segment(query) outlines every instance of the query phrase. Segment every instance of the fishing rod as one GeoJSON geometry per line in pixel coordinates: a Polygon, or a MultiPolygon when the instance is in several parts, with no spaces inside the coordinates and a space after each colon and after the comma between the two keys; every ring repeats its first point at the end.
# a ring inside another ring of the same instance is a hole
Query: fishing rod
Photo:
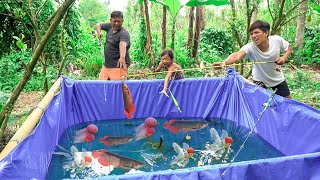
{"type": "MultiPolygon", "coordinates": [[[[258,64],[258,65],[262,64],[277,63],[275,62],[265,62],[260,61],[256,62],[240,63],[235,63],[227,65],[222,66],[222,65],[209,66],[205,67],[190,68],[186,69],[165,71],[158,72],[146,73],[141,73],[130,75],[127,76],[129,77],[146,76],[152,75],[163,74],[167,73],[168,72],[176,72],[185,71],[200,70],[207,69],[218,68],[234,66],[249,65],[253,65],[258,64]]],[[[291,60],[285,61],[285,63],[292,63],[295,61],[291,60]]]]}
{"type": "Polygon", "coordinates": [[[235,155],[229,164],[226,168],[221,175],[224,176],[228,169],[234,162],[235,159],[243,148],[244,148],[244,144],[247,142],[248,138],[252,135],[253,131],[256,127],[265,111],[269,108],[272,101],[275,95],[275,93],[277,90],[276,88],[268,100],[267,103],[263,103],[264,107],[263,111],[259,113],[259,116],[257,121],[254,125],[254,126],[251,130],[247,135],[244,141],[240,147],[240,148],[235,155]]]}

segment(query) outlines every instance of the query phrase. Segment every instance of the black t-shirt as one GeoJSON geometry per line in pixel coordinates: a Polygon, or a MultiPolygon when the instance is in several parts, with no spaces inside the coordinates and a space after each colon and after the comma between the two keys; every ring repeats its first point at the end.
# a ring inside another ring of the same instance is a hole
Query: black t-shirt
{"type": "Polygon", "coordinates": [[[125,58],[126,64],[128,67],[130,64],[130,58],[129,54],[130,42],[130,36],[128,32],[123,26],[120,30],[115,33],[113,33],[111,23],[104,23],[102,24],[101,25],[102,29],[106,31],[107,33],[106,39],[106,43],[104,49],[105,61],[104,65],[108,68],[118,68],[117,65],[118,61],[120,57],[119,45],[120,41],[123,41],[127,43],[126,50],[126,54],[125,58]]]}

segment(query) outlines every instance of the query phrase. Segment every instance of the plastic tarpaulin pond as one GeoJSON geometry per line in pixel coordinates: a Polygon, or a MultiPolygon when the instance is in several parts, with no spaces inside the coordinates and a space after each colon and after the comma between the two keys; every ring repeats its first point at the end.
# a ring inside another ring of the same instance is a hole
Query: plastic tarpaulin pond
{"type": "MultiPolygon", "coordinates": [[[[118,179],[250,179],[320,179],[320,111],[299,102],[275,95],[270,107],[266,110],[254,131],[265,140],[286,156],[284,157],[248,161],[236,162],[231,165],[224,176],[220,176],[229,164],[214,165],[174,170],[169,170],[136,174],[96,178],[99,179],[109,178],[118,179]]],[[[64,77],[60,91],[53,99],[34,131],[0,162],[0,179],[45,179],[52,156],[61,136],[67,128],[80,123],[112,119],[125,119],[121,85],[121,81],[93,81],[75,80],[64,77]]],[[[179,103],[182,113],[178,111],[172,99],[159,94],[163,87],[163,80],[125,81],[130,89],[136,109],[132,118],[161,117],[184,118],[188,117],[203,118],[221,118],[233,121],[238,125],[252,129],[260,113],[263,109],[263,103],[267,102],[272,92],[256,86],[248,84],[231,67],[224,78],[185,79],[171,82],[170,89],[179,103]]]]}

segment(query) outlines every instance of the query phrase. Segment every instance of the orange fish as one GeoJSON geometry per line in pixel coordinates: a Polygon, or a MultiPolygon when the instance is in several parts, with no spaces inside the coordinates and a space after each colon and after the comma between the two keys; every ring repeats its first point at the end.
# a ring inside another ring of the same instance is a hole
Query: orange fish
{"type": "Polygon", "coordinates": [[[99,151],[97,150],[91,153],[94,158],[97,158],[99,163],[104,166],[108,166],[111,165],[117,168],[128,169],[138,169],[144,166],[144,163],[141,162],[134,159],[117,154],[111,152],[103,149],[99,151]]]}
{"type": "Polygon", "coordinates": [[[127,117],[128,119],[132,119],[133,113],[135,109],[135,106],[134,106],[130,91],[128,87],[125,83],[122,82],[122,88],[124,104],[124,113],[127,117]]]}
{"type": "Polygon", "coordinates": [[[105,144],[106,146],[110,146],[122,144],[129,142],[133,140],[133,137],[127,136],[105,136],[102,138],[100,138],[100,142],[105,144]]]}
{"type": "Polygon", "coordinates": [[[199,121],[181,120],[170,120],[170,121],[163,124],[163,127],[169,130],[173,133],[179,133],[181,131],[187,132],[188,131],[195,131],[203,128],[207,126],[208,124],[208,122],[204,121],[199,121]]]}

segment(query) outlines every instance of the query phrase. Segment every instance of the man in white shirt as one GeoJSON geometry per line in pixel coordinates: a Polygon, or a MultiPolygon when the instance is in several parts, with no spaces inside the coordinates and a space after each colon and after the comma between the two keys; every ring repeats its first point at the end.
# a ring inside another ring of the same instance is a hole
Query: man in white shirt
{"type": "Polygon", "coordinates": [[[269,87],[275,90],[276,88],[276,94],[284,97],[291,98],[289,88],[285,80],[284,74],[281,70],[280,65],[283,65],[289,56],[292,51],[292,47],[286,40],[281,37],[277,35],[269,36],[270,25],[266,22],[258,20],[250,25],[249,30],[252,42],[245,45],[237,52],[233,53],[225,60],[221,62],[214,63],[213,66],[223,66],[234,63],[240,60],[244,57],[247,56],[253,63],[258,62],[267,62],[265,63],[255,63],[253,69],[252,74],[254,83],[265,88],[269,87]],[[284,54],[281,58],[280,53],[282,51],[284,51],[284,54]]]}

